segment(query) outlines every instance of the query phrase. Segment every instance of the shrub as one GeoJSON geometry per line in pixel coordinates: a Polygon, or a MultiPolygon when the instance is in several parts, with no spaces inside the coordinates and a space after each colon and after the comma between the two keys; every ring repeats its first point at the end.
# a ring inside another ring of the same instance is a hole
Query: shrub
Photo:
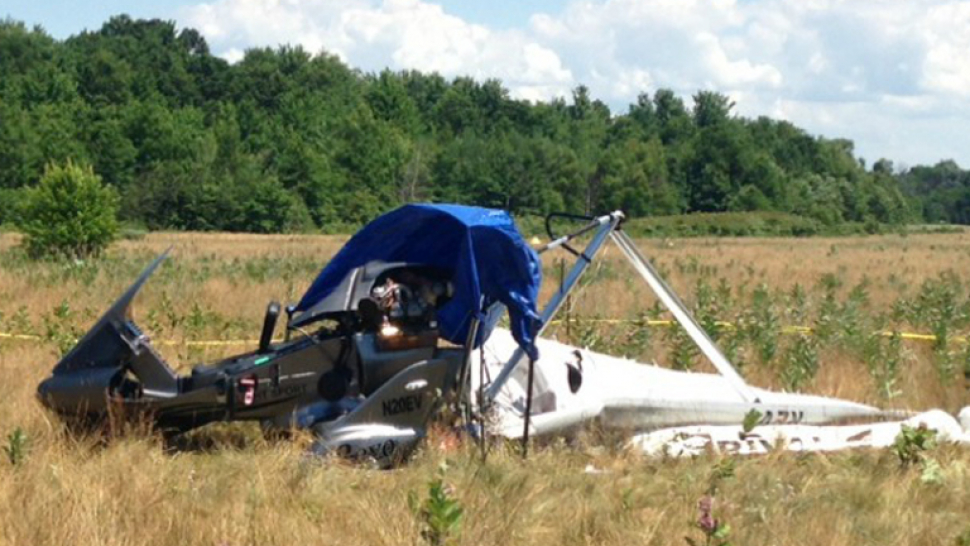
{"type": "Polygon", "coordinates": [[[111,187],[103,185],[100,179],[89,166],[82,166],[69,161],[63,165],[48,165],[38,185],[26,191],[22,205],[21,228],[25,236],[24,243],[27,252],[34,257],[53,256],[72,258],[84,258],[97,255],[114,239],[118,231],[117,215],[119,199],[116,191],[111,187]]]}

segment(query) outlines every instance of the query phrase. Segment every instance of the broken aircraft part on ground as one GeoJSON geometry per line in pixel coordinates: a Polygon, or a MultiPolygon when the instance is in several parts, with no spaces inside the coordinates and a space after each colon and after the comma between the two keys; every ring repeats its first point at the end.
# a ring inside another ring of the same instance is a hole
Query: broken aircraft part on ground
{"type": "MultiPolygon", "coordinates": [[[[593,419],[606,426],[642,432],[630,443],[653,453],[659,437],[682,442],[679,453],[689,453],[705,433],[716,443],[719,431],[664,433],[666,427],[737,427],[753,409],[763,416],[766,434],[797,434],[786,428],[896,419],[902,414],[834,398],[768,391],[748,385],[620,227],[624,215],[618,212],[587,220],[586,226],[569,235],[552,239],[539,252],[563,247],[578,259],[542,312],[536,312],[541,270],[537,253],[523,240],[507,212],[454,205],[408,205],[380,217],[363,228],[329,262],[296,306],[287,308],[286,340],[272,342],[280,307],[270,303],[257,350],[193,368],[190,374],[175,374],[128,314],[133,298],[166,257],[163,253],[39,385],[38,394],[43,403],[66,419],[98,424],[112,411],[151,418],[162,432],[177,434],[214,421],[256,420],[268,429],[310,428],[318,437],[312,452],[374,459],[387,466],[405,457],[425,434],[429,421],[444,399],[457,400],[466,419],[490,414],[490,431],[510,438],[567,434],[593,419]],[[538,338],[606,242],[611,239],[719,373],[713,374],[680,372],[621,359],[538,338]],[[500,314],[508,310],[510,330],[493,328],[500,314]],[[582,253],[569,245],[586,233],[591,237],[582,253]]],[[[832,433],[848,448],[853,434],[832,433]]]]}
{"type": "Polygon", "coordinates": [[[885,448],[893,445],[904,426],[912,428],[924,427],[936,431],[938,440],[954,443],[970,444],[970,406],[961,410],[958,419],[941,410],[930,410],[900,421],[878,422],[850,425],[805,425],[801,424],[759,425],[747,432],[739,425],[699,425],[684,427],[674,427],[636,434],[630,439],[630,446],[652,456],[687,457],[699,455],[709,451],[727,454],[750,455],[764,454],[780,449],[796,452],[815,452],[834,451],[852,448],[885,448]]]}

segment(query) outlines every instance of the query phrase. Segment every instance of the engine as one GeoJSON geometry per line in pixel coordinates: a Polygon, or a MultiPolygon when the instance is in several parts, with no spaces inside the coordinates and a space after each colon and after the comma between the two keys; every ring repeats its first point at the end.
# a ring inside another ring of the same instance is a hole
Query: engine
{"type": "Polygon", "coordinates": [[[453,287],[441,272],[423,267],[405,267],[390,270],[381,275],[371,287],[369,296],[358,302],[358,311],[362,331],[376,332],[379,349],[385,351],[400,350],[437,344],[437,323],[435,318],[437,310],[449,300],[453,293],[453,287]]]}

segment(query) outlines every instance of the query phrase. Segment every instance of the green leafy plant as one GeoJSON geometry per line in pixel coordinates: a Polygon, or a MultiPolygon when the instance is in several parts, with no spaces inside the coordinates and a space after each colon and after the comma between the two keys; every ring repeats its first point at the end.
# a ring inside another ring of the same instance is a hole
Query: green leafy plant
{"type": "Polygon", "coordinates": [[[851,289],[844,303],[840,306],[835,317],[836,337],[843,347],[858,354],[864,354],[868,338],[865,334],[867,329],[872,329],[869,310],[869,281],[865,278],[851,289]]]}
{"type": "Polygon", "coordinates": [[[934,348],[932,353],[933,357],[933,362],[936,368],[940,382],[944,385],[948,385],[952,384],[957,368],[953,352],[944,346],[934,343],[934,348]]]}
{"type": "Polygon", "coordinates": [[[937,432],[921,423],[918,427],[911,427],[903,424],[900,432],[896,437],[892,446],[893,453],[897,456],[902,466],[911,466],[927,459],[926,452],[936,447],[937,443],[937,432]]]}
{"type": "Polygon", "coordinates": [[[412,494],[409,498],[409,503],[421,522],[422,526],[422,537],[433,546],[438,546],[452,543],[460,531],[464,510],[460,503],[454,496],[454,492],[446,485],[441,477],[437,477],[428,483],[428,495],[421,505],[417,505],[416,497],[412,494]]]}
{"type": "Polygon", "coordinates": [[[839,313],[839,307],[837,297],[837,291],[842,286],[842,282],[836,275],[829,273],[822,276],[817,285],[822,291],[823,295],[817,310],[813,328],[814,335],[823,345],[838,334],[837,317],[839,313]]]}
{"type": "Polygon", "coordinates": [[[707,494],[713,497],[716,494],[719,487],[722,482],[735,476],[736,460],[730,457],[725,457],[718,460],[712,468],[709,478],[707,494]]]}
{"type": "Polygon", "coordinates": [[[69,161],[63,165],[52,164],[48,165],[37,186],[26,190],[23,200],[21,227],[25,236],[23,243],[28,253],[34,257],[54,256],[78,259],[100,254],[115,237],[118,231],[117,213],[119,206],[119,197],[113,187],[103,185],[101,180],[91,168],[69,161]]]}
{"type": "Polygon", "coordinates": [[[817,343],[812,337],[805,335],[800,335],[785,356],[785,365],[781,372],[781,380],[787,390],[796,391],[806,383],[815,377],[818,369],[818,358],[817,343]]]}
{"type": "Polygon", "coordinates": [[[67,301],[63,301],[55,307],[51,313],[43,316],[43,334],[44,340],[56,346],[58,356],[65,356],[75,345],[81,333],[72,325],[74,319],[74,315],[67,301]]]}
{"type": "Polygon", "coordinates": [[[16,427],[7,437],[7,445],[3,448],[11,465],[15,466],[19,466],[26,458],[29,447],[29,440],[25,432],[20,427],[16,427]]]}
{"type": "Polygon", "coordinates": [[[750,434],[761,421],[763,414],[756,409],[751,409],[745,416],[742,423],[742,430],[745,435],[750,434]]]}
{"type": "Polygon", "coordinates": [[[877,386],[880,396],[887,399],[892,399],[900,395],[901,391],[897,388],[898,374],[902,359],[901,337],[899,332],[893,332],[886,342],[881,332],[873,332],[868,335],[863,354],[866,365],[877,386]]]}
{"type": "Polygon", "coordinates": [[[14,313],[7,318],[4,328],[9,331],[29,335],[33,333],[34,329],[30,319],[30,315],[26,306],[20,306],[14,313]]]}
{"type": "Polygon", "coordinates": [[[950,384],[956,375],[958,366],[950,347],[951,335],[953,329],[965,326],[970,318],[968,303],[964,298],[964,289],[958,276],[950,271],[941,274],[938,278],[924,281],[917,296],[911,300],[903,300],[894,305],[893,312],[898,317],[904,318],[916,326],[929,328],[934,336],[933,357],[941,382],[945,385],[950,384]]]}
{"type": "Polygon", "coordinates": [[[698,353],[696,345],[683,328],[678,325],[675,325],[667,329],[666,339],[670,346],[669,351],[672,368],[679,370],[692,370],[695,365],[695,358],[698,353]]]}
{"type": "MultiPolygon", "coordinates": [[[[731,527],[715,517],[714,509],[718,490],[722,482],[735,476],[736,459],[728,457],[720,458],[713,466],[709,476],[707,492],[699,499],[697,506],[699,514],[697,519],[691,525],[703,533],[703,540],[697,540],[688,536],[683,537],[690,546],[730,546],[728,539],[731,527]]],[[[754,409],[746,415],[745,420],[746,425],[760,418],[760,413],[754,409]]]]}
{"type": "Polygon", "coordinates": [[[709,285],[701,276],[696,282],[694,291],[696,300],[693,311],[694,317],[709,336],[715,341],[719,339],[721,331],[721,326],[717,319],[719,315],[723,313],[722,302],[714,288],[709,285]]]}
{"type": "Polygon", "coordinates": [[[743,322],[745,336],[753,343],[762,364],[767,365],[773,360],[777,353],[778,347],[778,339],[780,335],[780,321],[767,286],[759,284],[752,293],[750,308],[747,312],[743,322]]]}

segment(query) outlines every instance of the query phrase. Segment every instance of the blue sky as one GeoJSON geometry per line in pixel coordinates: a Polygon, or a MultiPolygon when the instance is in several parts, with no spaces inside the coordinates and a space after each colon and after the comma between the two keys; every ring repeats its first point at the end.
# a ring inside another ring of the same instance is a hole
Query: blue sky
{"type": "Polygon", "coordinates": [[[191,4],[190,2],[166,0],[151,1],[147,0],[101,0],[97,2],[90,1],[52,0],[5,0],[0,6],[0,16],[5,14],[32,25],[39,24],[53,36],[59,38],[65,38],[86,29],[95,30],[112,15],[126,12],[134,17],[150,17],[172,18],[178,7],[191,4]]]}
{"type": "Polygon", "coordinates": [[[688,100],[699,89],[712,89],[732,96],[739,114],[787,119],[813,133],[855,140],[857,152],[870,162],[884,156],[903,166],[951,158],[970,168],[970,0],[614,0],[497,0],[486,2],[411,0],[102,0],[46,1],[4,0],[0,14],[42,26],[58,39],[86,29],[96,29],[113,13],[168,19],[203,32],[215,53],[236,61],[248,47],[299,44],[314,52],[325,50],[366,71],[411,69],[502,80],[515,97],[538,101],[569,94],[582,83],[619,114],[641,93],[669,87],[688,100]]]}
{"type": "MultiPolygon", "coordinates": [[[[7,0],[0,9],[0,16],[5,14],[32,24],[40,24],[52,35],[58,38],[65,38],[84,29],[95,30],[112,15],[126,13],[134,17],[172,19],[177,20],[180,9],[199,3],[182,0],[102,0],[98,1],[56,0],[7,0]]],[[[506,29],[524,26],[533,13],[558,13],[567,3],[561,0],[506,0],[493,2],[449,0],[440,3],[447,12],[469,21],[499,29],[506,29]]]]}
{"type": "Polygon", "coordinates": [[[451,0],[440,3],[447,12],[472,22],[499,29],[508,29],[525,26],[534,13],[558,14],[567,3],[561,0],[506,0],[490,2],[486,1],[472,1],[451,0]]]}

